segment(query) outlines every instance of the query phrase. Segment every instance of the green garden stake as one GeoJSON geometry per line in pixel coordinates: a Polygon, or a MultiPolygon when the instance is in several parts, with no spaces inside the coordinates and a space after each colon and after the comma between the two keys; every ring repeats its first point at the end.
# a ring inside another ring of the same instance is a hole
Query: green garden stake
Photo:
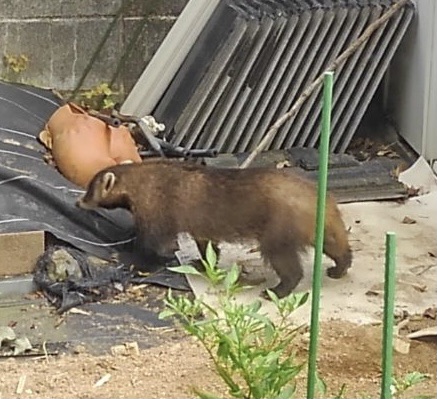
{"type": "Polygon", "coordinates": [[[382,352],[382,374],[381,395],[381,399],[390,399],[391,397],[392,370],[393,356],[393,337],[394,315],[395,285],[396,248],[396,235],[392,232],[386,232],[385,266],[384,297],[384,310],[383,329],[382,352]]]}
{"type": "Polygon", "coordinates": [[[322,264],[324,233],[327,184],[328,159],[329,155],[329,138],[330,134],[333,82],[333,72],[325,72],[324,77],[323,106],[322,115],[322,127],[319,150],[318,196],[317,202],[316,233],[314,264],[312,290],[311,320],[307,387],[307,399],[313,399],[317,375],[316,372],[317,350],[319,327],[319,318],[320,296],[322,273],[322,264]]]}

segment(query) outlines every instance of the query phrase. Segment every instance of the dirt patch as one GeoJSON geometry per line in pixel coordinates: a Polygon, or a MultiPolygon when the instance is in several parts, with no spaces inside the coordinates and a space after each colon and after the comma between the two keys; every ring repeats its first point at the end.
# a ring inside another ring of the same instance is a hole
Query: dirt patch
{"type": "MultiPolygon", "coordinates": [[[[330,322],[322,325],[320,346],[319,369],[330,390],[331,394],[338,392],[344,382],[346,386],[346,398],[364,398],[379,397],[381,378],[381,348],[382,326],[360,326],[343,322],[330,322]]],[[[419,394],[436,396],[436,370],[437,366],[436,343],[412,341],[409,354],[394,353],[394,373],[396,377],[401,377],[410,372],[416,371],[430,375],[432,379],[422,384],[406,392],[405,397],[411,398],[419,394]]],[[[435,325],[435,321],[424,320],[414,323],[414,328],[419,329],[426,326],[435,325]]]]}
{"type": "MultiPolygon", "coordinates": [[[[194,386],[226,396],[226,389],[215,374],[211,363],[203,348],[190,338],[179,334],[172,334],[164,345],[140,351],[139,355],[127,356],[93,356],[87,353],[71,354],[45,359],[9,359],[0,362],[0,397],[15,398],[104,398],[108,397],[127,398],[194,398],[190,387],[194,386]],[[109,381],[99,388],[93,385],[106,374],[112,375],[109,381]],[[24,376],[26,377],[22,395],[16,393],[19,379],[24,376]]],[[[346,398],[366,398],[379,397],[380,379],[381,326],[360,326],[345,322],[336,321],[321,323],[319,358],[319,371],[326,381],[329,389],[329,396],[333,398],[343,384],[346,384],[346,398]]],[[[395,374],[399,376],[414,371],[430,374],[431,379],[411,390],[404,397],[412,398],[419,394],[436,396],[436,342],[415,342],[411,344],[410,353],[406,355],[395,354],[395,374]]],[[[308,343],[303,335],[296,343],[299,358],[306,360],[308,343]]],[[[305,397],[305,373],[299,377],[299,394],[295,397],[305,397]]],[[[414,325],[414,329],[435,324],[435,320],[424,319],[419,323],[414,325]]]]}

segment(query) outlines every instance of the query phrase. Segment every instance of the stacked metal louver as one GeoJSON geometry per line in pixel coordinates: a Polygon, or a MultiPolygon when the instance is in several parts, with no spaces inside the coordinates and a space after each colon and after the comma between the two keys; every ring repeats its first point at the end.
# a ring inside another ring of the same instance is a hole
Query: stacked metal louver
{"type": "MultiPolygon", "coordinates": [[[[381,16],[395,1],[389,0],[305,0],[223,0],[216,9],[170,85],[153,112],[156,119],[166,124],[169,141],[191,148],[215,147],[221,152],[243,152],[255,148],[272,123],[290,108],[306,87],[373,22],[381,16]]],[[[335,71],[332,123],[331,150],[340,153],[345,151],[414,15],[414,5],[411,1],[383,25],[345,62],[335,71]]],[[[296,147],[316,147],[320,132],[321,88],[308,98],[297,114],[284,125],[269,146],[269,150],[296,147]]]]}

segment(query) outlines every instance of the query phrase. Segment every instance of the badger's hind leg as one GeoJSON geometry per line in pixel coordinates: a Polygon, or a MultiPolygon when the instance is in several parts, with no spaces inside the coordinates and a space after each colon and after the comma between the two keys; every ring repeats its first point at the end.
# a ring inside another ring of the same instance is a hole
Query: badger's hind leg
{"type": "Polygon", "coordinates": [[[348,252],[339,257],[336,258],[332,257],[333,258],[335,262],[335,266],[328,268],[327,273],[327,275],[331,278],[338,279],[346,275],[348,270],[351,266],[352,260],[352,253],[350,249],[349,248],[348,252]]]}
{"type": "Polygon", "coordinates": [[[335,261],[335,266],[328,268],[327,275],[331,278],[338,279],[346,275],[348,270],[351,266],[352,260],[352,252],[349,244],[346,229],[338,227],[334,229],[328,229],[325,231],[324,248],[324,253],[335,261]]]}
{"type": "Polygon", "coordinates": [[[271,266],[275,271],[280,279],[280,283],[271,290],[280,298],[284,297],[290,294],[299,283],[303,276],[303,270],[301,264],[299,253],[299,249],[295,243],[291,241],[286,242],[281,239],[277,242],[261,242],[260,248],[264,259],[269,262],[271,266]]]}

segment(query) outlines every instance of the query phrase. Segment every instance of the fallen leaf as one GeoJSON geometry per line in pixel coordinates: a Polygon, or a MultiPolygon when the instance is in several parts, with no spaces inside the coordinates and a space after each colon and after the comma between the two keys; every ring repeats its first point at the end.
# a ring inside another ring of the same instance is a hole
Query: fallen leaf
{"type": "Polygon", "coordinates": [[[437,317],[437,308],[435,307],[431,307],[433,308],[428,308],[424,311],[423,316],[429,318],[434,319],[434,321],[437,317]]]}
{"type": "Polygon", "coordinates": [[[430,251],[428,251],[428,255],[431,257],[436,258],[436,254],[434,252],[430,251]]]}
{"type": "Polygon", "coordinates": [[[365,294],[365,295],[370,296],[379,296],[383,295],[383,291],[382,290],[378,290],[370,289],[372,290],[368,290],[365,294]]]}
{"type": "Polygon", "coordinates": [[[407,196],[409,197],[413,197],[418,195],[420,191],[420,188],[416,188],[412,186],[407,186],[407,196]]]}
{"type": "Polygon", "coordinates": [[[123,292],[124,290],[124,288],[122,284],[118,282],[116,282],[113,284],[114,288],[115,289],[119,291],[119,292],[123,292]]]}
{"type": "Polygon", "coordinates": [[[288,160],[284,160],[284,161],[279,162],[276,164],[276,168],[279,169],[285,168],[286,167],[290,167],[291,165],[289,161],[288,160]]]}
{"type": "Polygon", "coordinates": [[[406,215],[402,221],[403,224],[416,224],[417,222],[416,220],[411,218],[407,216],[406,215]]]}

